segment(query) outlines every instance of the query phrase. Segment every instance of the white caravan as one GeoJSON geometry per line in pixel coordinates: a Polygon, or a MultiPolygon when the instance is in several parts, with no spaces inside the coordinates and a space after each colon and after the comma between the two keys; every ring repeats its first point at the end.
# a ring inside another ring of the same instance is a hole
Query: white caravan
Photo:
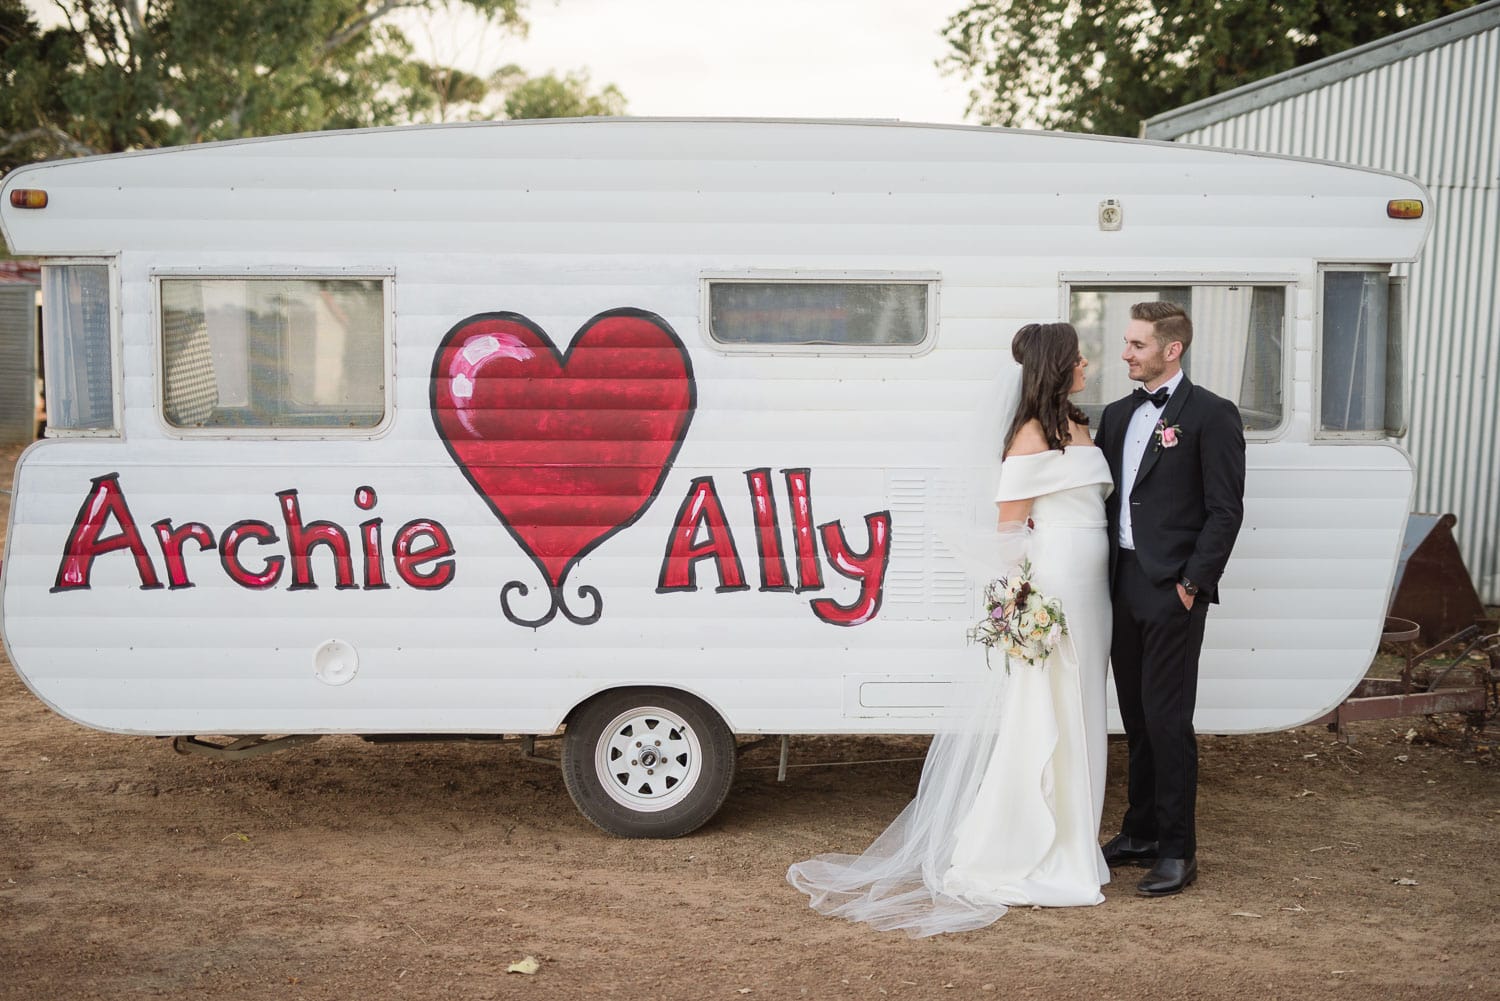
{"type": "Polygon", "coordinates": [[[1065,317],[1083,333],[1093,411],[1130,388],[1117,353],[1130,302],[1165,297],[1185,303],[1197,324],[1189,377],[1240,405],[1249,444],[1246,520],[1207,630],[1196,724],[1216,734],[1289,728],[1328,712],[1363,676],[1379,641],[1414,479],[1401,436],[1400,265],[1415,260],[1429,231],[1423,187],[1406,177],[1320,162],[1072,135],[892,123],[612,119],[460,125],[290,136],[32,165],[4,178],[3,231],[15,253],[42,258],[49,437],[26,450],[17,469],[0,592],[5,647],[25,683],[55,711],[92,728],[147,735],[563,735],[568,786],[588,818],[617,834],[677,835],[706,821],[727,794],[738,734],[931,732],[987,668],[965,631],[979,613],[980,581],[949,547],[943,522],[989,523],[1000,433],[990,400],[1020,324],[1065,317]]]}

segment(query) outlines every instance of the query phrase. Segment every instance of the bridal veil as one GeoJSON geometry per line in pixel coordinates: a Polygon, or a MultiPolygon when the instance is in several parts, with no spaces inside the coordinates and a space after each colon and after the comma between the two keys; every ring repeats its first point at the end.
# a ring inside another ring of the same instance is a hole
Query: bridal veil
{"type": "MultiPolygon", "coordinates": [[[[999,657],[961,718],[950,718],[932,740],[915,798],[861,855],[827,854],[790,866],[788,882],[811,898],[811,906],[820,913],[865,923],[881,930],[902,930],[913,938],[976,929],[992,923],[1008,910],[1004,904],[971,900],[943,892],[944,880],[952,864],[960,827],[977,796],[995,749],[1009,678],[999,657]]],[[[963,524],[940,526],[944,544],[979,576],[995,577],[1017,565],[1024,556],[1026,529],[1020,524],[997,532],[990,488],[1003,448],[1003,440],[1020,400],[1020,369],[1010,368],[988,388],[964,435],[976,469],[989,469],[990,476],[978,476],[963,524]]]]}

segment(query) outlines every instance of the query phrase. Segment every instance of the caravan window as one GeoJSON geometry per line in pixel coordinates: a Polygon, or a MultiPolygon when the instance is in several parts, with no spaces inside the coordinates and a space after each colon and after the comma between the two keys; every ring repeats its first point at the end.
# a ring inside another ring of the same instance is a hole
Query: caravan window
{"type": "Polygon", "coordinates": [[[796,346],[829,346],[862,349],[911,349],[923,345],[929,338],[931,310],[929,300],[934,281],[842,280],[712,280],[707,283],[708,331],[715,342],[726,347],[773,348],[796,346]]]}
{"type": "MultiPolygon", "coordinates": [[[[1329,270],[1323,271],[1323,289],[1320,398],[1320,429],[1331,432],[1374,432],[1384,435],[1387,427],[1387,357],[1393,353],[1399,365],[1399,343],[1390,344],[1390,316],[1391,282],[1388,272],[1364,270],[1329,270]]],[[[1395,394],[1399,401],[1399,382],[1395,394]]]]}
{"type": "Polygon", "coordinates": [[[160,302],[164,417],[174,428],[368,429],[381,424],[386,412],[386,369],[384,285],[380,279],[296,279],[161,277],[160,302]]]}
{"type": "Polygon", "coordinates": [[[1091,362],[1089,383],[1078,402],[1096,422],[1105,405],[1134,389],[1123,364],[1112,364],[1119,354],[1132,303],[1165,300],[1181,304],[1193,321],[1194,339],[1182,365],[1190,380],[1237,404],[1247,431],[1270,431],[1282,424],[1286,409],[1284,394],[1284,363],[1288,297],[1286,286],[1277,284],[1197,284],[1165,286],[1072,286],[1070,297],[1070,320],[1079,331],[1082,352],[1091,362]]]}
{"type": "Polygon", "coordinates": [[[48,432],[112,432],[115,427],[115,410],[110,269],[105,264],[67,264],[43,266],[43,346],[48,432]]]}

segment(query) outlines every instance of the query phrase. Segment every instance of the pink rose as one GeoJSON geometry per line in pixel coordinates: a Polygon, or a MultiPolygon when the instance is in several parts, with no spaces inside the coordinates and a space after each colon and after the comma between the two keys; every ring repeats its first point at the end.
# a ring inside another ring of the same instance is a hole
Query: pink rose
{"type": "Polygon", "coordinates": [[[1176,427],[1165,427],[1162,432],[1162,442],[1163,446],[1168,448],[1176,446],[1178,442],[1176,427]]]}

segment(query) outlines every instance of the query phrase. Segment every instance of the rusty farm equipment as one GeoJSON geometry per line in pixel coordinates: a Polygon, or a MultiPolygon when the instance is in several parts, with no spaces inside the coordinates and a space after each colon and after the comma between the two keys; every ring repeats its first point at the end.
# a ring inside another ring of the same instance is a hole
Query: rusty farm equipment
{"type": "Polygon", "coordinates": [[[1409,517],[1381,646],[1401,658],[1397,678],[1364,678],[1344,701],[1320,719],[1343,740],[1350,740],[1346,725],[1354,721],[1461,712],[1476,731],[1500,708],[1500,622],[1487,616],[1451,532],[1457,520],[1453,514],[1438,515],[1414,513],[1409,517]]]}

